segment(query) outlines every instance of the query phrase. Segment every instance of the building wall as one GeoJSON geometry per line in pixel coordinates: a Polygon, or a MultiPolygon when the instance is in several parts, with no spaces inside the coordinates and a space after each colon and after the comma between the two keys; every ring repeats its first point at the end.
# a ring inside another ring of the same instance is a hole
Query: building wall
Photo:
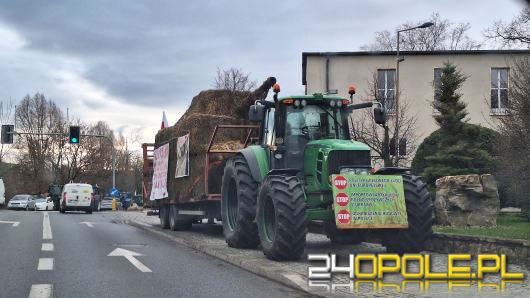
{"type": "MultiPolygon", "coordinates": [[[[400,63],[400,87],[401,91],[400,102],[408,101],[410,109],[410,113],[418,116],[419,143],[432,132],[438,128],[433,118],[434,112],[432,105],[434,97],[433,76],[434,68],[442,67],[444,62],[449,61],[457,65],[460,70],[468,77],[460,91],[462,98],[467,105],[469,123],[479,124],[491,128],[495,128],[499,115],[490,115],[490,101],[491,67],[510,67],[514,58],[526,56],[530,58],[530,54],[477,54],[443,55],[404,55],[405,61],[400,63]]],[[[379,69],[395,69],[395,55],[381,55],[359,56],[353,55],[351,56],[330,56],[329,67],[329,90],[338,89],[339,95],[348,97],[347,90],[349,84],[355,84],[358,93],[354,96],[354,103],[374,99],[370,95],[375,73],[379,69]]],[[[307,94],[324,93],[326,88],[326,57],[308,55],[306,65],[306,86],[307,94]]]]}

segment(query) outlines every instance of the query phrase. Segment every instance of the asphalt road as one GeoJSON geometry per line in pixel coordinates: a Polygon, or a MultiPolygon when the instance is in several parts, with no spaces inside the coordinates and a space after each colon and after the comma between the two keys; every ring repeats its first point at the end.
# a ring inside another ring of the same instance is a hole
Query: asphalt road
{"type": "Polygon", "coordinates": [[[175,244],[129,225],[115,223],[97,213],[90,215],[82,213],[34,212],[0,210],[0,297],[179,297],[300,297],[304,294],[187,248],[175,244]]]}

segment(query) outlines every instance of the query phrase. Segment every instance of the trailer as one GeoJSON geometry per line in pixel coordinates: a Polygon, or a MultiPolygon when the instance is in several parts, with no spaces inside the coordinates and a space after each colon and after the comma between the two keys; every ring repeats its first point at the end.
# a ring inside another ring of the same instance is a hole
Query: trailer
{"type": "MultiPolygon", "coordinates": [[[[223,124],[216,125],[209,141],[206,152],[203,158],[204,170],[202,173],[194,175],[192,186],[199,185],[199,179],[203,179],[203,186],[202,191],[195,191],[192,197],[178,195],[173,198],[168,198],[160,200],[156,200],[156,207],[159,211],[160,224],[164,228],[168,228],[172,230],[186,230],[191,228],[193,223],[198,223],[205,219],[210,223],[221,220],[221,178],[227,159],[237,154],[240,150],[220,150],[214,148],[220,131],[227,130],[237,130],[244,131],[244,140],[237,140],[241,145],[241,149],[245,148],[255,140],[259,126],[253,125],[238,125],[223,124]],[[186,197],[185,201],[182,197],[186,197]]],[[[152,167],[147,173],[152,175],[153,172],[152,167]]],[[[174,183],[179,183],[178,178],[174,183]]],[[[177,141],[173,139],[169,143],[177,141]]],[[[187,192],[191,192],[190,188],[187,192]]]]}

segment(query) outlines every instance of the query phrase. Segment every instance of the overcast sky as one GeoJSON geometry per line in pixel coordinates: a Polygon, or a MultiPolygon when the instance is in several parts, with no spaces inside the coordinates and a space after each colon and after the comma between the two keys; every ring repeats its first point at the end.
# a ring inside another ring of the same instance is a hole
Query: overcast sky
{"type": "Polygon", "coordinates": [[[140,134],[142,141],[152,142],[161,122],[161,113],[165,110],[170,124],[174,123],[186,108],[192,97],[201,90],[211,88],[217,67],[224,68],[236,67],[250,73],[252,78],[260,83],[268,76],[276,76],[281,84],[283,94],[304,93],[301,81],[301,59],[303,51],[353,51],[370,42],[375,31],[391,29],[406,21],[425,21],[433,11],[455,23],[467,22],[471,24],[470,36],[482,40],[482,30],[498,20],[511,20],[523,7],[523,2],[512,0],[431,0],[311,1],[307,0],[261,1],[242,0],[238,1],[134,1],[130,0],[96,1],[52,1],[0,0],[0,100],[19,101],[24,95],[39,92],[52,99],[64,109],[69,108],[70,114],[87,122],[106,121],[114,128],[128,135],[132,132],[140,134]]]}

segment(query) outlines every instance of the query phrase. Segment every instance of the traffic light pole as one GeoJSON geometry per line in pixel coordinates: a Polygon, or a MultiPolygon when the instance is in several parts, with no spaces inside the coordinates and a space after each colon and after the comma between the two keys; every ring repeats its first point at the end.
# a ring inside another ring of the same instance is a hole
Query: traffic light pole
{"type": "MultiPolygon", "coordinates": [[[[105,135],[93,134],[81,134],[80,137],[94,137],[103,138],[110,142],[112,149],[112,187],[115,188],[115,181],[116,183],[115,175],[116,177],[115,164],[116,155],[115,148],[113,142],[113,140],[109,137],[105,135]]],[[[69,133],[40,133],[26,132],[22,132],[10,131],[12,132],[7,132],[7,134],[18,135],[39,135],[56,136],[60,136],[67,137],[69,133]]]]}

